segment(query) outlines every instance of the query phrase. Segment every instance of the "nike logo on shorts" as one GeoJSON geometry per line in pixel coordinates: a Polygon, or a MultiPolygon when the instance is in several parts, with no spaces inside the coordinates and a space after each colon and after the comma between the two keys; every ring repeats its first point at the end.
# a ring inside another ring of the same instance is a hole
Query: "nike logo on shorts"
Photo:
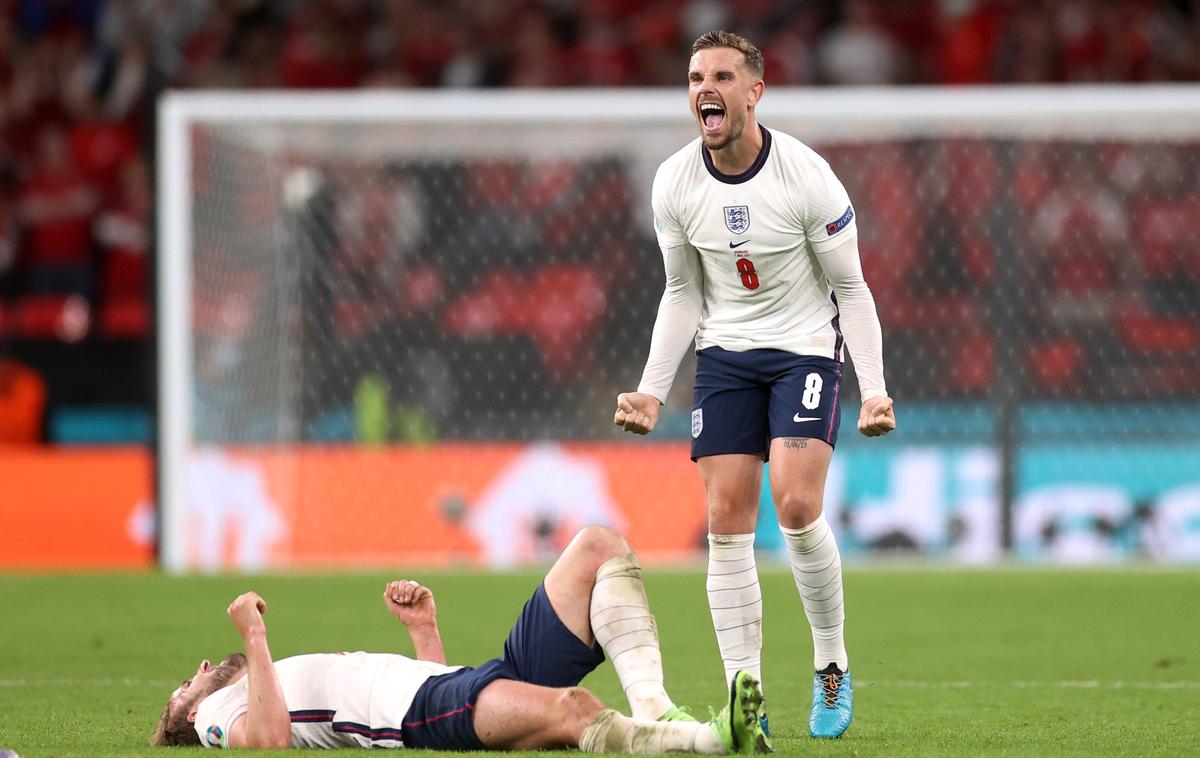
{"type": "Polygon", "coordinates": [[[817,421],[821,420],[821,417],[801,417],[797,412],[793,417],[793,421],[797,423],[807,422],[812,421],[817,421]]]}
{"type": "Polygon", "coordinates": [[[729,246],[732,249],[734,249],[749,242],[751,240],[747,239],[737,243],[736,244],[732,241],[730,241],[729,246]]]}

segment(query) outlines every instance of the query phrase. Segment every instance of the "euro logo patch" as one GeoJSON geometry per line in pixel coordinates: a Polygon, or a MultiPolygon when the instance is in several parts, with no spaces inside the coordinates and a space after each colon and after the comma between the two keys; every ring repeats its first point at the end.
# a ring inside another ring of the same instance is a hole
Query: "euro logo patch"
{"type": "Polygon", "coordinates": [[[738,206],[728,206],[724,207],[725,222],[728,230],[735,235],[739,235],[743,234],[748,230],[750,223],[748,206],[744,205],[738,206]]]}
{"type": "Polygon", "coordinates": [[[852,207],[848,206],[844,214],[838,219],[826,225],[826,231],[828,235],[832,236],[846,227],[854,219],[854,212],[852,207]]]}
{"type": "Polygon", "coordinates": [[[209,746],[214,747],[223,747],[223,732],[220,727],[216,725],[208,726],[205,736],[205,739],[209,746]]]}
{"type": "Polygon", "coordinates": [[[693,410],[691,421],[691,434],[693,438],[698,438],[702,432],[703,426],[703,420],[702,409],[698,409],[693,410]]]}

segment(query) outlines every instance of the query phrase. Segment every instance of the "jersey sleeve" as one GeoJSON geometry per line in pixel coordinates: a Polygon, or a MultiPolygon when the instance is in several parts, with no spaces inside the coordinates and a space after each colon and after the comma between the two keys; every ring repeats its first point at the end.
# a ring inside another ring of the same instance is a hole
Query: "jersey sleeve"
{"type": "Polygon", "coordinates": [[[678,216],[674,183],[670,179],[669,169],[665,165],[660,167],[653,182],[651,196],[654,219],[654,226],[659,246],[664,250],[683,246],[687,244],[687,239],[678,216]]]}
{"type": "Polygon", "coordinates": [[[814,161],[807,172],[808,179],[805,184],[801,214],[801,219],[807,239],[815,252],[821,253],[828,251],[857,236],[855,213],[847,192],[827,162],[814,155],[814,161]]]}
{"type": "Polygon", "coordinates": [[[198,707],[194,726],[204,748],[230,748],[228,741],[232,724],[248,711],[249,685],[248,677],[243,677],[237,682],[214,692],[203,700],[198,707]]]}

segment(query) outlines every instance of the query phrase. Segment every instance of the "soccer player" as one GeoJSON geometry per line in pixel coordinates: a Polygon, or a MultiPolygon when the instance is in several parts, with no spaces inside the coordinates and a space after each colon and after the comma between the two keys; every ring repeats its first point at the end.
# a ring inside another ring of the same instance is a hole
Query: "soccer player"
{"type": "Polygon", "coordinates": [[[708,601],[728,681],[741,669],[761,679],[762,609],[753,542],[763,464],[769,458],[771,488],[794,576],[813,635],[815,670],[809,732],[818,738],[840,737],[852,721],[852,684],[843,636],[843,594],[839,548],[822,512],[823,487],[838,432],[844,342],[853,353],[862,399],[857,428],[866,436],[882,436],[895,428],[893,405],[884,385],[881,331],[872,296],[862,276],[856,241],[855,215],[847,193],[825,160],[795,138],[759,125],[754,111],[764,92],[762,54],[749,41],[725,31],[707,32],[694,43],[688,72],[690,105],[701,135],[659,167],[652,190],[655,227],[666,268],[666,281],[639,390],[618,396],[614,422],[630,433],[645,434],[654,428],[682,356],[694,337],[698,355],[691,424],[692,452],[706,491],[709,530],[708,601]]]}
{"type": "Polygon", "coordinates": [[[199,744],[227,748],[389,748],[412,747],[444,750],[578,748],[588,752],[749,754],[768,752],[772,746],[760,726],[762,696],[755,678],[741,671],[731,686],[728,703],[712,721],[701,724],[673,703],[665,691],[656,625],[649,608],[637,559],[619,532],[592,525],[578,533],[529,600],[509,635],[502,656],[475,668],[446,665],[432,591],[412,580],[389,582],[383,596],[388,609],[408,629],[417,659],[393,654],[346,653],[303,655],[272,662],[263,619],[267,604],[253,591],[239,596],[226,610],[244,641],[245,654],[234,654],[215,667],[206,660],[171,696],[150,743],[157,745],[199,744]],[[607,708],[592,694],[576,685],[603,660],[610,656],[632,709],[633,719],[607,708]]]}

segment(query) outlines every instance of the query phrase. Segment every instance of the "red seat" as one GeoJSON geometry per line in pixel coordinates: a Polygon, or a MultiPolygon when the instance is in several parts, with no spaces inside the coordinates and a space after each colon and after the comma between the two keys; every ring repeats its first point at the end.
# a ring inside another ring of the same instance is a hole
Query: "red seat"
{"type": "Polygon", "coordinates": [[[100,334],[107,339],[144,339],[149,332],[150,322],[150,307],[142,295],[121,295],[110,298],[100,310],[99,319],[100,334]]]}
{"type": "Polygon", "coordinates": [[[557,264],[542,267],[527,275],[509,268],[497,268],[487,273],[476,286],[450,303],[443,312],[442,326],[447,334],[469,338],[526,335],[532,338],[554,379],[563,380],[583,366],[584,351],[591,343],[595,326],[603,315],[607,301],[604,284],[598,272],[588,265],[557,264]]]}
{"type": "Polygon", "coordinates": [[[986,392],[992,385],[996,365],[995,356],[995,343],[992,335],[981,330],[969,329],[968,333],[952,340],[950,348],[953,352],[951,382],[956,391],[974,394],[986,392]]]}
{"type": "Polygon", "coordinates": [[[1033,346],[1030,353],[1030,372],[1038,385],[1044,389],[1061,389],[1075,378],[1085,359],[1084,350],[1078,342],[1069,338],[1063,338],[1040,343],[1033,346]]]}
{"type": "Polygon", "coordinates": [[[565,381],[576,371],[584,368],[586,348],[593,342],[595,326],[604,312],[607,300],[601,277],[588,265],[551,265],[540,268],[531,276],[529,288],[530,297],[526,301],[529,317],[527,321],[529,333],[533,338],[551,375],[559,381],[565,381]]]}
{"type": "Polygon", "coordinates": [[[442,315],[442,325],[445,332],[451,335],[470,338],[482,338],[505,335],[514,335],[526,333],[530,313],[522,301],[530,296],[525,277],[519,271],[502,267],[488,272],[471,290],[459,296],[447,306],[442,315]]]}
{"type": "Polygon", "coordinates": [[[55,340],[71,343],[81,341],[87,334],[91,325],[91,310],[88,301],[80,295],[42,295],[26,295],[15,302],[12,315],[14,337],[27,340],[55,340]]]}
{"type": "Polygon", "coordinates": [[[10,325],[11,319],[8,307],[4,301],[0,300],[0,341],[4,340],[8,335],[11,324],[10,325]]]}
{"type": "Polygon", "coordinates": [[[1200,327],[1192,320],[1186,317],[1161,317],[1152,315],[1135,313],[1123,315],[1117,319],[1116,329],[1123,343],[1131,349],[1146,353],[1189,353],[1200,349],[1200,327]]]}

